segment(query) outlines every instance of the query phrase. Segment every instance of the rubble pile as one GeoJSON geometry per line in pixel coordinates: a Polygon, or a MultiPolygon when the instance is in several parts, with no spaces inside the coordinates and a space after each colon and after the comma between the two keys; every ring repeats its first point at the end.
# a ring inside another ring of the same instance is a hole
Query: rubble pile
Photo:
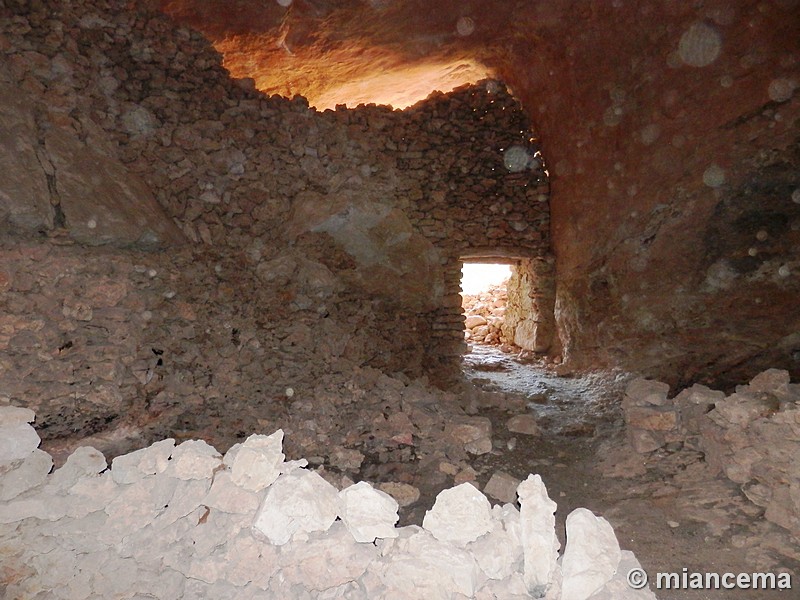
{"type": "Polygon", "coordinates": [[[512,348],[513,341],[505,338],[502,328],[507,302],[506,282],[498,285],[491,286],[486,290],[473,295],[462,293],[463,301],[462,305],[465,316],[465,340],[469,343],[479,343],[493,345],[499,345],[509,352],[512,348]]]}
{"type": "Polygon", "coordinates": [[[800,535],[800,465],[797,460],[800,450],[800,384],[792,384],[786,370],[770,369],[754,377],[748,385],[738,386],[733,394],[727,395],[700,385],[695,385],[682,391],[673,398],[668,398],[669,386],[661,382],[639,379],[632,381],[627,388],[623,404],[629,439],[636,452],[649,453],[662,448],[679,449],[683,447],[704,453],[706,466],[715,474],[722,474],[740,486],[743,493],[752,503],[761,508],[766,519],[786,529],[794,536],[800,535]]]}
{"type": "Polygon", "coordinates": [[[206,442],[165,440],[113,460],[109,469],[103,454],[91,447],[78,448],[62,467],[51,473],[52,457],[38,449],[39,437],[29,424],[36,416],[28,409],[4,406],[0,411],[0,535],[5,555],[0,571],[7,598],[30,598],[42,594],[57,598],[155,597],[164,600],[183,598],[298,598],[396,598],[403,597],[504,599],[537,597],[558,600],[655,598],[649,590],[634,591],[627,586],[626,573],[640,566],[631,552],[621,550],[610,524],[584,508],[573,511],[566,519],[566,545],[560,557],[555,525],[556,503],[550,499],[539,475],[531,475],[517,487],[518,502],[492,506],[484,495],[468,482],[441,492],[421,526],[396,527],[398,501],[364,481],[337,489],[301,460],[286,461],[282,448],[283,431],[251,436],[222,455],[206,442]]]}

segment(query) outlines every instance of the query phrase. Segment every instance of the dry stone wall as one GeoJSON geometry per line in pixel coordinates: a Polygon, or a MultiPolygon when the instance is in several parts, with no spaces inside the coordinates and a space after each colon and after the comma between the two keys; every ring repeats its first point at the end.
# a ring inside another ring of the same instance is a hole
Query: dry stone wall
{"type": "MultiPolygon", "coordinates": [[[[489,81],[432,98],[403,112],[376,106],[316,112],[301,98],[264,97],[247,80],[233,81],[221,65],[220,56],[200,34],[176,25],[161,14],[131,10],[122,0],[42,3],[24,0],[3,0],[0,39],[9,86],[21,90],[42,128],[58,139],[80,139],[82,146],[38,150],[32,142],[29,164],[42,155],[47,161],[30,197],[1,198],[6,205],[0,215],[14,230],[41,231],[63,230],[81,243],[133,243],[151,240],[155,226],[143,223],[138,215],[115,220],[114,181],[140,181],[156,200],[150,213],[164,211],[173,221],[155,239],[173,244],[183,237],[196,244],[241,251],[260,260],[275,257],[275,246],[293,245],[301,255],[319,256],[354,297],[363,296],[386,316],[373,322],[375,338],[387,342],[376,360],[418,375],[422,364],[443,380],[452,379],[463,344],[458,292],[459,257],[470,249],[510,249],[518,255],[542,256],[549,247],[548,188],[535,136],[519,106],[500,83],[489,81]],[[71,189],[91,190],[68,210],[44,192],[48,180],[58,190],[66,190],[78,172],[71,189]],[[398,340],[397,323],[403,321],[418,340],[398,340]],[[68,161],[47,173],[47,164],[70,153],[83,161],[68,161]],[[8,219],[28,206],[37,206],[33,218],[8,219]],[[95,171],[90,150],[111,167],[95,171]]],[[[129,191],[123,204],[136,205],[150,193],[140,185],[129,191]]]]}
{"type": "Polygon", "coordinates": [[[533,597],[554,600],[655,599],[650,590],[631,590],[625,578],[630,569],[641,568],[631,552],[621,550],[610,523],[585,509],[575,509],[566,519],[566,544],[562,555],[555,528],[556,503],[550,499],[539,475],[531,475],[519,485],[513,502],[492,507],[487,498],[468,482],[441,492],[420,526],[396,527],[398,502],[364,481],[337,490],[302,460],[286,461],[282,451],[283,431],[252,436],[223,455],[204,441],[167,439],[113,460],[110,469],[103,454],[89,446],[76,449],[63,466],[51,473],[52,457],[38,449],[39,437],[29,424],[36,416],[29,409],[0,407],[0,540],[5,558],[0,566],[0,588],[9,600],[46,596],[71,600],[115,597],[172,599],[261,598],[471,598],[508,600],[533,597]]]}

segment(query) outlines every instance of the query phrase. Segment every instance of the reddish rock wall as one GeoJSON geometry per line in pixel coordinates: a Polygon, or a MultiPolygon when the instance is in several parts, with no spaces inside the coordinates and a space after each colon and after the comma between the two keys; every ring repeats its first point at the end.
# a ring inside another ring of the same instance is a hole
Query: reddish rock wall
{"type": "Polygon", "coordinates": [[[704,3],[558,0],[544,3],[440,2],[433,6],[414,1],[385,3],[340,2],[335,5],[296,1],[289,10],[256,11],[256,4],[240,3],[228,18],[220,2],[204,3],[204,12],[195,11],[191,0],[162,2],[169,11],[205,30],[226,51],[226,59],[237,72],[273,80],[285,65],[285,83],[298,93],[317,93],[327,67],[342,76],[358,66],[359,48],[371,62],[380,56],[389,66],[425,54],[429,59],[468,56],[495,70],[511,87],[534,122],[553,176],[553,239],[558,281],[557,316],[566,358],[575,366],[619,365],[678,383],[701,379],[723,386],[751,377],[767,366],[778,365],[800,375],[800,317],[795,307],[799,286],[798,132],[800,69],[800,13],[796,0],[713,1],[704,3]],[[245,60],[257,41],[270,51],[258,55],[264,62],[245,60]],[[335,56],[338,64],[326,66],[321,48],[335,56]],[[281,38],[290,46],[292,58],[277,44],[281,38]],[[300,76],[298,60],[305,66],[307,77],[300,76]],[[472,21],[469,33],[458,22],[472,21]],[[248,13],[258,23],[247,25],[248,13]]]}

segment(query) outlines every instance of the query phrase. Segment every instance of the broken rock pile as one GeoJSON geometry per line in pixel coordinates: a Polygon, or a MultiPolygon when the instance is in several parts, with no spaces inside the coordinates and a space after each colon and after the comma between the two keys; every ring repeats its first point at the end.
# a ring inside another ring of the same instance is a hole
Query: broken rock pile
{"type": "Polygon", "coordinates": [[[661,382],[638,379],[629,383],[623,404],[630,442],[637,452],[648,453],[664,447],[677,449],[682,446],[702,452],[709,467],[741,486],[741,490],[750,501],[762,508],[766,519],[786,529],[794,536],[800,536],[800,462],[796,459],[800,452],[800,385],[790,383],[790,374],[786,370],[769,369],[756,376],[748,385],[738,386],[731,396],[698,384],[686,389],[672,399],[668,398],[669,386],[661,382]]]}
{"type": "Polygon", "coordinates": [[[0,578],[9,600],[43,596],[68,599],[125,597],[182,598],[453,598],[642,599],[655,597],[647,590],[630,590],[624,576],[639,565],[632,553],[621,550],[609,523],[585,509],[576,509],[567,518],[567,544],[561,557],[555,530],[555,503],[549,498],[540,476],[532,475],[518,486],[519,508],[513,503],[492,507],[484,495],[467,482],[441,493],[421,526],[396,527],[398,503],[364,481],[339,490],[308,467],[305,460],[286,461],[282,450],[283,432],[252,436],[223,455],[203,441],[192,440],[176,445],[171,438],[113,460],[109,469],[103,454],[91,447],[78,448],[61,468],[50,474],[53,459],[38,448],[39,437],[30,425],[35,414],[28,409],[7,406],[0,409],[0,544],[4,550],[0,578]]]}
{"type": "Polygon", "coordinates": [[[484,291],[474,294],[462,294],[462,305],[465,316],[465,340],[470,343],[478,343],[496,345],[500,345],[509,350],[512,349],[513,341],[506,338],[502,330],[507,301],[506,282],[490,287],[484,291]]]}

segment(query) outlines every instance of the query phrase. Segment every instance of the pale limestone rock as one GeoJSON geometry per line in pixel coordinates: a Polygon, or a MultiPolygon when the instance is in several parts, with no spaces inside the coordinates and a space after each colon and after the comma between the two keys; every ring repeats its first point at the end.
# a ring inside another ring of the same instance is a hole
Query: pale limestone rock
{"type": "Polygon", "coordinates": [[[394,547],[391,560],[383,565],[379,572],[382,581],[388,589],[387,598],[417,598],[451,600],[457,593],[470,598],[485,579],[473,558],[469,553],[448,543],[439,542],[429,533],[413,526],[404,528],[401,534],[402,538],[394,547]]]}
{"type": "Polygon", "coordinates": [[[68,490],[68,495],[63,502],[63,506],[67,515],[74,519],[82,519],[94,512],[102,511],[122,491],[108,473],[104,472],[104,474],[92,476],[88,475],[77,480],[68,490]]]}
{"type": "Polygon", "coordinates": [[[392,538],[397,536],[397,532],[394,526],[398,519],[398,503],[388,494],[375,489],[368,483],[363,481],[340,491],[338,495],[340,503],[339,515],[356,542],[366,542],[371,543],[377,538],[392,538]]]}
{"type": "MultiPolygon", "coordinates": [[[[616,573],[612,579],[590,597],[590,600],[656,600],[655,594],[647,588],[637,590],[632,588],[627,581],[627,574],[634,569],[641,569],[641,566],[631,551],[621,551],[621,559],[616,573]]],[[[568,600],[565,596],[564,600],[568,600]]]]}
{"type": "Polygon", "coordinates": [[[204,505],[227,513],[246,514],[255,513],[261,500],[260,495],[237,486],[233,481],[230,473],[223,471],[215,474],[213,483],[207,496],[203,501],[204,505]]]}
{"type": "Polygon", "coordinates": [[[107,543],[111,544],[116,543],[124,537],[133,533],[143,528],[154,520],[169,504],[175,493],[179,480],[162,475],[146,476],[134,484],[122,486],[119,495],[105,506],[105,511],[108,516],[105,529],[98,534],[106,537],[107,543]]]}
{"type": "Polygon", "coordinates": [[[0,474],[0,501],[8,501],[27,491],[43,484],[53,465],[52,457],[42,450],[36,449],[16,467],[5,473],[0,474]]]}
{"type": "Polygon", "coordinates": [[[172,452],[172,458],[163,474],[179,479],[200,479],[211,478],[215,470],[222,465],[222,457],[217,450],[202,440],[189,440],[178,445],[172,452]]]}
{"type": "Polygon", "coordinates": [[[523,414],[521,415],[517,415],[508,420],[506,426],[509,431],[513,433],[517,433],[527,435],[537,436],[541,434],[541,432],[535,416],[530,414],[523,414]]]}
{"type": "Polygon", "coordinates": [[[531,597],[526,588],[522,575],[518,573],[515,573],[510,576],[501,580],[490,579],[486,583],[475,595],[475,600],[530,600],[531,597]]]}
{"type": "MultiPolygon", "coordinates": [[[[280,548],[280,572],[272,578],[273,582],[281,580],[290,586],[299,585],[315,593],[311,597],[317,598],[317,592],[340,586],[361,577],[378,557],[378,550],[375,545],[355,542],[343,523],[337,520],[324,534],[311,534],[308,541],[294,540],[280,548]]],[[[284,595],[272,597],[292,597],[284,595]]]]}
{"type": "Polygon", "coordinates": [[[612,527],[605,519],[595,516],[589,509],[579,508],[568,515],[566,522],[567,541],[562,561],[562,600],[586,600],[608,583],[616,573],[621,559],[621,551],[612,527]]]}
{"type": "Polygon", "coordinates": [[[523,554],[521,540],[514,528],[508,531],[504,528],[502,522],[495,522],[493,530],[467,546],[467,550],[474,556],[478,565],[486,576],[491,579],[505,579],[515,572],[521,571],[523,554]]]}
{"type": "Polygon", "coordinates": [[[28,458],[38,447],[40,443],[40,438],[33,427],[23,421],[4,425],[0,425],[0,466],[5,465],[28,458]]]}
{"type": "Polygon", "coordinates": [[[175,490],[168,504],[153,522],[155,529],[161,529],[173,523],[177,520],[186,516],[199,507],[207,495],[211,484],[210,479],[191,479],[187,480],[178,480],[175,490]]]}
{"type": "Polygon", "coordinates": [[[11,425],[32,423],[35,419],[35,414],[33,410],[24,407],[10,406],[0,406],[0,428],[11,425]]]}
{"type": "Polygon", "coordinates": [[[257,492],[272,484],[279,476],[285,456],[282,451],[283,431],[279,430],[268,436],[255,434],[250,436],[238,449],[231,465],[231,479],[236,485],[253,492],[257,492]]]}
{"type": "Polygon", "coordinates": [[[541,477],[537,475],[531,475],[519,485],[518,490],[520,505],[520,514],[521,536],[524,558],[524,579],[529,592],[535,597],[543,598],[560,579],[559,568],[556,562],[560,545],[555,532],[555,512],[558,505],[549,498],[541,477]]]}
{"type": "Polygon", "coordinates": [[[338,491],[315,472],[303,470],[297,470],[291,473],[280,476],[270,487],[266,497],[256,516],[253,527],[265,535],[273,543],[277,545],[286,544],[296,532],[326,531],[336,518],[338,511],[338,491]]]}
{"type": "Polygon", "coordinates": [[[505,503],[512,503],[516,501],[517,497],[517,489],[521,481],[502,471],[496,471],[491,477],[484,488],[484,493],[489,496],[505,503]]]}
{"type": "Polygon", "coordinates": [[[486,496],[469,483],[464,483],[453,488],[445,490],[439,493],[431,510],[427,511],[423,521],[423,528],[428,531],[438,540],[451,543],[462,548],[490,531],[492,527],[491,514],[491,506],[486,496]]]}
{"type": "Polygon", "coordinates": [[[169,438],[157,442],[146,448],[132,452],[128,454],[115,457],[112,461],[111,472],[115,482],[122,484],[132,483],[148,475],[154,475],[164,472],[169,464],[169,459],[175,447],[174,439],[169,438]]]}
{"type": "Polygon", "coordinates": [[[790,382],[790,376],[788,370],[783,370],[771,368],[764,371],[754,377],[750,382],[749,387],[749,391],[754,392],[763,392],[773,394],[778,394],[787,389],[790,382]]]}
{"type": "Polygon", "coordinates": [[[76,449],[67,459],[66,463],[52,474],[47,483],[48,489],[52,489],[65,490],[70,488],[81,478],[94,476],[103,471],[107,468],[107,463],[105,458],[100,451],[90,446],[84,446],[76,449]]]}
{"type": "Polygon", "coordinates": [[[406,507],[416,502],[420,496],[420,490],[412,485],[398,482],[385,482],[378,484],[378,489],[392,496],[397,502],[400,507],[406,507]]]}
{"type": "Polygon", "coordinates": [[[465,324],[465,329],[472,329],[479,326],[487,324],[487,319],[480,315],[470,315],[466,317],[465,324]]]}

